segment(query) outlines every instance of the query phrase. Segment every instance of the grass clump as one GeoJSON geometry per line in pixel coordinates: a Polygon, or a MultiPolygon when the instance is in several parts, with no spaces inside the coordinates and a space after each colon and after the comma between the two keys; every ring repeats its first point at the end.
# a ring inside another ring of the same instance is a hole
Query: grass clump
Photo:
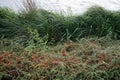
{"type": "Polygon", "coordinates": [[[30,9],[25,12],[22,11],[21,13],[17,14],[8,9],[3,9],[2,7],[0,13],[4,15],[2,16],[1,14],[1,36],[3,35],[7,37],[10,37],[10,33],[12,38],[13,37],[16,35],[27,35],[27,30],[26,30],[28,27],[33,29],[37,29],[38,33],[39,33],[40,37],[45,37],[43,36],[48,35],[48,38],[49,42],[54,40],[54,42],[65,41],[69,39],[71,40],[75,40],[79,39],[83,37],[92,36],[97,37],[108,36],[112,38],[113,39],[119,39],[119,33],[120,13],[106,10],[100,7],[91,7],[85,14],[78,16],[65,16],[61,14],[57,14],[41,9],[34,9],[33,7],[33,10],[30,9]]]}

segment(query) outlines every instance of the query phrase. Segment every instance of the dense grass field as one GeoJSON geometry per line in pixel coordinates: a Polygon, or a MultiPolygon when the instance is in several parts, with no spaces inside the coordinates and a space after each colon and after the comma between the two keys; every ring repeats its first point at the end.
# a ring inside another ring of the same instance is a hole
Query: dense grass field
{"type": "Polygon", "coordinates": [[[120,78],[120,42],[119,40],[115,40],[115,41],[110,39],[104,38],[96,39],[98,38],[91,38],[87,39],[83,38],[76,42],[63,43],[56,45],[58,46],[50,46],[42,47],[37,50],[31,50],[33,51],[27,50],[25,50],[18,45],[11,45],[5,40],[3,41],[1,41],[1,46],[2,48],[0,52],[0,76],[1,80],[119,80],[120,78]],[[11,46],[7,46],[5,45],[9,45],[11,46]]]}
{"type": "Polygon", "coordinates": [[[83,14],[79,15],[73,15],[69,14],[66,16],[63,14],[50,12],[42,9],[37,9],[33,1],[29,4],[24,2],[25,10],[21,11],[17,13],[10,9],[0,7],[0,80],[120,80],[120,12],[118,11],[115,12],[106,10],[102,7],[94,6],[88,9],[88,11],[83,14]]]}

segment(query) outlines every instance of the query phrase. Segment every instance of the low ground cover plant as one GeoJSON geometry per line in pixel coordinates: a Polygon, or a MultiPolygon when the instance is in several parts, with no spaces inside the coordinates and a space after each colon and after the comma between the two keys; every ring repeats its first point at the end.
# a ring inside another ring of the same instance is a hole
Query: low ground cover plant
{"type": "Polygon", "coordinates": [[[120,52],[120,47],[117,43],[116,45],[116,41],[110,42],[112,45],[107,42],[105,42],[106,39],[103,40],[99,39],[100,40],[92,39],[81,39],[80,41],[75,43],[73,42],[61,44],[58,45],[53,47],[48,47],[47,49],[28,51],[21,49],[21,51],[17,52],[14,51],[10,52],[8,47],[6,47],[6,51],[4,50],[0,51],[0,74],[1,74],[0,78],[3,80],[7,79],[8,80],[23,80],[21,79],[27,80],[31,79],[32,80],[81,80],[102,80],[100,79],[107,80],[119,80],[120,78],[120,52]],[[104,44],[104,45],[101,44],[105,43],[104,44]]]}

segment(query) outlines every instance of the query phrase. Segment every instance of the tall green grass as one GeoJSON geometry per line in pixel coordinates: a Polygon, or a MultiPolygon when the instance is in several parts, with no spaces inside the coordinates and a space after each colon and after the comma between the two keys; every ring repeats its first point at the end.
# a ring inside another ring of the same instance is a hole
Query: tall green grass
{"type": "MultiPolygon", "coordinates": [[[[47,35],[48,35],[48,42],[55,42],[72,40],[76,40],[81,38],[84,37],[92,36],[96,37],[100,38],[98,37],[108,36],[113,39],[120,39],[120,12],[109,11],[101,7],[95,6],[88,9],[88,11],[81,15],[75,16],[66,16],[63,14],[55,13],[51,12],[41,9],[37,9],[35,5],[30,5],[26,5],[26,9],[25,10],[20,12],[21,13],[16,13],[10,9],[4,8],[0,8],[0,37],[4,36],[5,37],[9,38],[13,38],[16,36],[21,36],[23,35],[29,37],[27,31],[28,28],[35,29],[38,31],[39,35],[39,37],[43,37],[47,35]],[[32,8],[31,6],[32,6],[34,7],[32,8]]],[[[24,6],[26,4],[25,2],[24,6]]],[[[33,4],[32,2],[31,4],[33,4]]]]}

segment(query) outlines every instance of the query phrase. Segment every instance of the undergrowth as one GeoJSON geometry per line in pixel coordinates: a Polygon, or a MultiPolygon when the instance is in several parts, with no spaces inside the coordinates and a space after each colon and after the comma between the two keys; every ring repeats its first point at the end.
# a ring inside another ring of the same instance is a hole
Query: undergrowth
{"type": "MultiPolygon", "coordinates": [[[[12,47],[11,46],[12,42],[11,44],[7,44],[9,46],[5,46],[0,52],[0,76],[1,80],[6,80],[4,79],[11,80],[57,80],[119,80],[120,78],[120,48],[119,44],[118,46],[119,40],[117,44],[116,41],[110,40],[109,41],[109,42],[104,42],[108,39],[104,38],[100,38],[100,39],[95,38],[91,38],[87,39],[83,38],[84,39],[80,39],[79,42],[73,43],[75,42],[71,42],[57,45],[58,46],[51,47],[49,46],[45,49],[40,47],[38,50],[26,50],[20,46],[18,47],[18,51],[15,51],[17,50],[13,48],[17,47],[14,45],[12,45],[13,47],[12,51],[10,51],[12,47]],[[109,43],[110,41],[111,45],[108,45],[109,43]]],[[[2,46],[3,46],[2,40],[1,42],[2,46]]],[[[8,41],[6,41],[7,43],[8,43],[8,41]]]]}

